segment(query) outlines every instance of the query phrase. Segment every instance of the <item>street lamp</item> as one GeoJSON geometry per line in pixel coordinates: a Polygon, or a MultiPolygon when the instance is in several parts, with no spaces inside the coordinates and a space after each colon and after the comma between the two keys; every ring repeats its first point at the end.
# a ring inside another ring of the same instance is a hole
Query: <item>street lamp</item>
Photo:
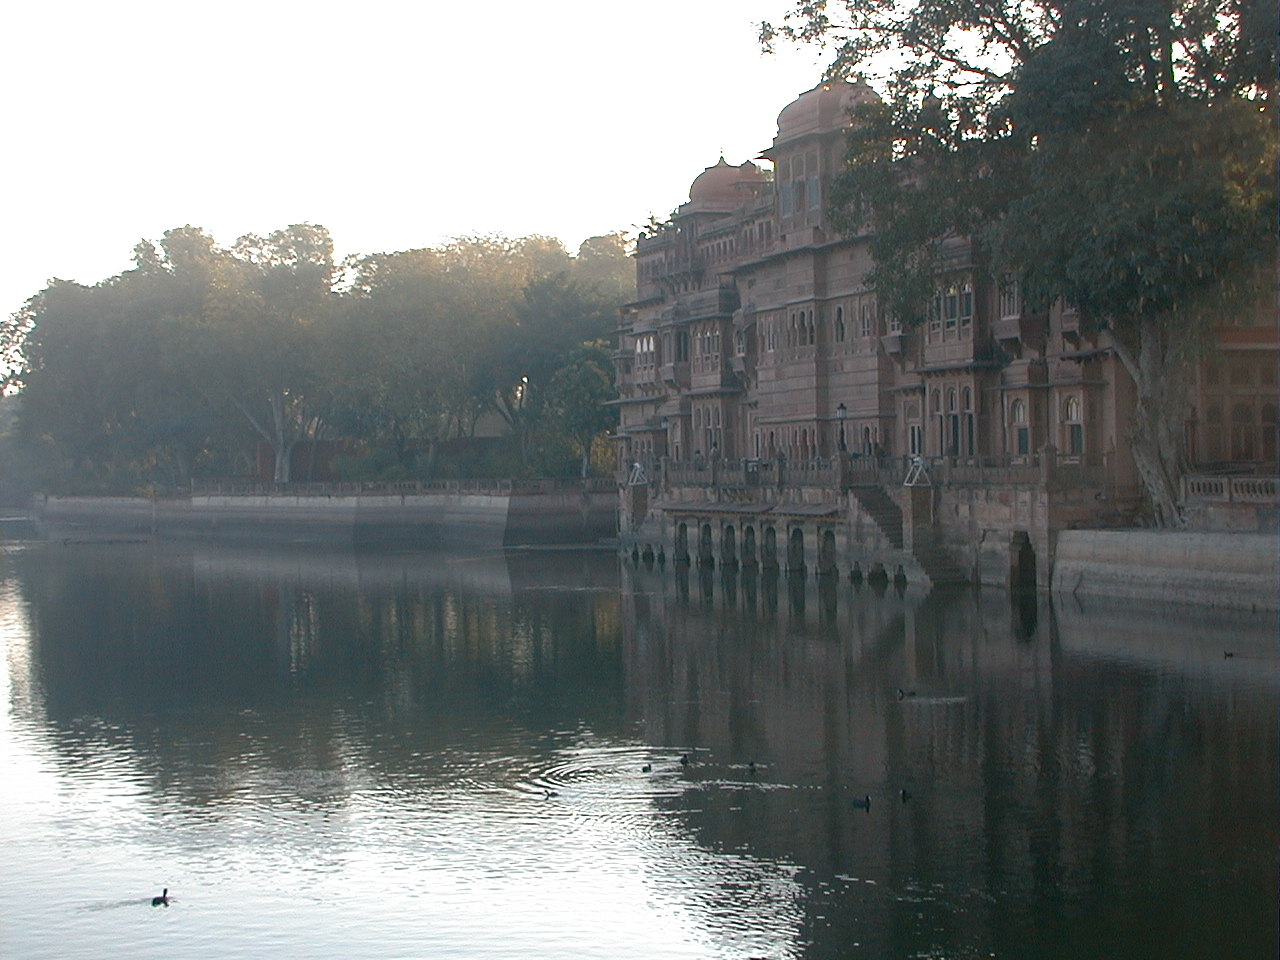
{"type": "Polygon", "coordinates": [[[847,415],[847,407],[842,401],[836,408],[836,413],[839,424],[839,449],[842,454],[847,451],[845,428],[845,422],[847,415]]]}

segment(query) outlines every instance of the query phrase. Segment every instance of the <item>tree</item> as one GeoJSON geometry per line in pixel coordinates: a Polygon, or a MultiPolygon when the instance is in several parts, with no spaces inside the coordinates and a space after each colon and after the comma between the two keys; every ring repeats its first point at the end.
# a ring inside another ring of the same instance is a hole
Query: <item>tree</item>
{"type": "Polygon", "coordinates": [[[390,443],[399,467],[408,472],[414,467],[415,442],[427,445],[428,470],[437,444],[456,434],[460,392],[457,357],[448,347],[456,337],[453,321],[456,311],[456,283],[436,250],[420,249],[361,257],[353,265],[354,279],[344,299],[335,377],[341,396],[339,417],[334,421],[342,435],[354,441],[390,443]]]}
{"type": "Polygon", "coordinates": [[[596,340],[584,344],[568,356],[564,364],[552,375],[547,388],[548,400],[556,424],[573,442],[580,454],[581,477],[588,476],[594,441],[617,423],[616,409],[608,405],[608,401],[615,399],[614,370],[606,340],[596,340]]]}
{"type": "Polygon", "coordinates": [[[1250,311],[1275,287],[1275,0],[921,0],[911,5],[887,5],[877,0],[845,0],[839,3],[799,3],[781,26],[762,25],[765,44],[781,38],[826,44],[835,52],[834,75],[862,74],[880,86],[885,100],[862,111],[850,137],[848,167],[832,197],[837,218],[846,233],[874,224],[872,285],[889,308],[909,322],[920,322],[938,270],[937,247],[949,236],[972,235],[988,250],[994,274],[1016,276],[1032,303],[1065,302],[1078,308],[1085,323],[1105,331],[1136,386],[1137,402],[1128,435],[1157,522],[1178,525],[1177,488],[1184,463],[1181,426],[1186,363],[1222,311],[1250,311]]]}
{"type": "Polygon", "coordinates": [[[333,285],[336,277],[332,241],[325,227],[299,223],[274,232],[264,239],[251,235],[238,239],[233,252],[247,274],[246,290],[224,329],[231,336],[222,342],[236,367],[225,371],[217,386],[258,434],[273,447],[275,483],[290,482],[292,451],[300,439],[318,440],[323,427],[330,384],[322,357],[332,318],[333,285]]]}
{"type": "Polygon", "coordinates": [[[611,330],[621,270],[629,267],[620,236],[584,243],[580,263],[552,238],[465,238],[437,248],[361,257],[343,265],[348,288],[336,293],[331,239],[323,227],[300,223],[264,236],[246,235],[226,249],[198,227],[170,229],[158,243],[142,241],[134,249],[135,267],[92,286],[54,281],[3,327],[3,344],[14,360],[10,381],[21,388],[21,413],[15,433],[47,462],[46,478],[68,488],[123,491],[145,486],[181,484],[197,473],[252,471],[260,444],[272,448],[277,482],[289,482],[293,449],[300,440],[339,437],[357,446],[368,444],[401,476],[424,471],[417,458],[425,446],[428,472],[439,441],[474,436],[477,419],[498,409],[509,419],[512,444],[526,454],[527,439],[537,428],[541,460],[511,457],[523,469],[565,461],[569,445],[547,408],[549,382],[573,350],[611,330]]]}
{"type": "Polygon", "coordinates": [[[55,281],[26,304],[19,321],[26,330],[17,371],[24,403],[18,432],[30,448],[44,450],[48,464],[48,481],[53,489],[72,484],[84,489],[127,489],[140,485],[175,485],[186,481],[196,463],[207,460],[216,431],[216,417],[201,400],[182,354],[186,318],[197,309],[189,290],[174,288],[166,271],[152,269],[149,245],[137,249],[139,267],[92,286],[55,281]]]}

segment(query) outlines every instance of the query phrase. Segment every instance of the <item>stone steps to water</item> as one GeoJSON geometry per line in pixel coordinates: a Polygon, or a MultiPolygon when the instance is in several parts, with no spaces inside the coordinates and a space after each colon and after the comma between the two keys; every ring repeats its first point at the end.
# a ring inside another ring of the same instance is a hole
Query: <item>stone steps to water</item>
{"type": "Polygon", "coordinates": [[[967,582],[968,578],[942,546],[928,540],[914,543],[912,551],[906,551],[904,546],[903,517],[902,510],[881,486],[854,486],[851,491],[863,511],[872,518],[883,535],[896,550],[902,551],[912,558],[933,584],[954,584],[967,582]]]}
{"type": "Polygon", "coordinates": [[[902,511],[887,493],[880,486],[857,486],[850,489],[864,512],[871,517],[887,540],[898,550],[902,550],[904,543],[903,534],[902,511]]]}
{"type": "Polygon", "coordinates": [[[968,582],[968,578],[961,569],[943,549],[935,545],[917,545],[912,552],[920,566],[933,584],[956,584],[968,582]]]}

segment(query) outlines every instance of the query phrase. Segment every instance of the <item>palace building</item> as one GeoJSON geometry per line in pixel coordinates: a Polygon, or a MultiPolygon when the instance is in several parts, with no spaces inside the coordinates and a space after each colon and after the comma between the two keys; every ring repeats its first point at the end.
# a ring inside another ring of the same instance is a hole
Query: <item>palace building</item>
{"type": "MultiPolygon", "coordinates": [[[[1132,384],[1104,333],[1089,332],[1072,310],[1026,311],[1016,283],[991,275],[973,244],[963,238],[948,242],[928,323],[908,330],[884,313],[865,281],[872,265],[866,236],[842,237],[830,224],[827,209],[831,185],[842,169],[850,108],[877,95],[861,83],[825,82],[799,96],[779,113],[776,137],[757,160],[734,165],[722,158],[697,176],[670,221],[640,236],[636,250],[637,298],[621,309],[617,355],[619,474],[629,481],[622,513],[624,542],[697,560],[839,570],[876,568],[937,579],[1007,579],[1019,554],[1050,557],[1054,532],[1069,526],[1131,522],[1138,507],[1138,479],[1124,437],[1133,398],[1132,384]],[[980,543],[990,535],[1000,544],[985,557],[980,543]]],[[[1260,325],[1224,325],[1217,354],[1202,364],[1185,428],[1195,461],[1273,479],[1261,499],[1275,498],[1277,337],[1274,320],[1260,325]]],[[[1211,511],[1220,523],[1262,523],[1211,511]]]]}

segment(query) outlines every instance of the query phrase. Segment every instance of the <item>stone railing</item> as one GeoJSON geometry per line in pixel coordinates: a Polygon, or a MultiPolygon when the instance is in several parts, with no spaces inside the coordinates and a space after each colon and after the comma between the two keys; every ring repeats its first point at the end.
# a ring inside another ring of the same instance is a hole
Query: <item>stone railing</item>
{"type": "Polygon", "coordinates": [[[571,490],[594,491],[611,491],[617,487],[614,478],[539,478],[522,480],[474,478],[469,479],[380,481],[291,482],[280,484],[255,480],[235,479],[198,481],[191,483],[191,496],[286,496],[290,497],[375,496],[428,494],[440,493],[497,496],[541,494],[571,490]]]}
{"type": "MultiPolygon", "coordinates": [[[[912,471],[912,458],[866,457],[847,455],[806,460],[727,460],[712,458],[684,462],[665,460],[646,470],[650,482],[664,486],[739,488],[782,486],[841,488],[864,485],[891,486],[901,485],[912,471]]],[[[1107,456],[1060,454],[1049,446],[1038,453],[1012,456],[926,457],[919,460],[923,470],[915,479],[922,485],[976,486],[1022,484],[1058,487],[1104,487],[1114,482],[1111,465],[1107,456]]]]}
{"type": "Polygon", "coordinates": [[[1273,505],[1280,504],[1280,483],[1275,476],[1219,476],[1191,475],[1182,478],[1182,497],[1184,504],[1213,503],[1266,504],[1273,505]]]}

